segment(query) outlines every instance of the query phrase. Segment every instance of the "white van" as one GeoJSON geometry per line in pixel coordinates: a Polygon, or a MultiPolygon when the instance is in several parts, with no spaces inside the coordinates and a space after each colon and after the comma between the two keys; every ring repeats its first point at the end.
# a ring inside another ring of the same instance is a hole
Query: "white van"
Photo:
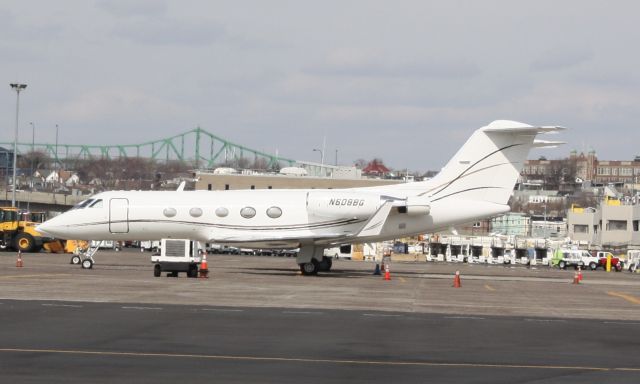
{"type": "Polygon", "coordinates": [[[338,259],[344,259],[351,260],[352,256],[351,253],[351,248],[350,244],[345,246],[329,248],[325,248],[324,251],[323,255],[327,257],[338,259]]]}

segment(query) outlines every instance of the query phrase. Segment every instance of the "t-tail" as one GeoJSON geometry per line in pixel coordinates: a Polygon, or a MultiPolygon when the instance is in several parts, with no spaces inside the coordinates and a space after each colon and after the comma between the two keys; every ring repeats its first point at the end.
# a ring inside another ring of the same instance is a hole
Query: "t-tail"
{"type": "Polygon", "coordinates": [[[404,190],[407,196],[420,196],[426,198],[432,203],[450,199],[483,202],[506,206],[525,162],[532,148],[537,147],[554,147],[564,142],[535,140],[537,135],[559,131],[566,128],[555,126],[533,126],[514,121],[498,120],[475,131],[467,141],[439,173],[434,178],[424,182],[403,184],[396,187],[396,191],[404,190]]]}
{"type": "Polygon", "coordinates": [[[506,205],[509,199],[531,149],[535,147],[551,147],[562,144],[562,142],[536,140],[537,134],[555,132],[565,128],[554,126],[541,126],[537,127],[513,121],[499,120],[477,130],[473,134],[436,177],[430,180],[430,186],[429,190],[420,194],[429,196],[432,202],[450,197],[506,205]]]}

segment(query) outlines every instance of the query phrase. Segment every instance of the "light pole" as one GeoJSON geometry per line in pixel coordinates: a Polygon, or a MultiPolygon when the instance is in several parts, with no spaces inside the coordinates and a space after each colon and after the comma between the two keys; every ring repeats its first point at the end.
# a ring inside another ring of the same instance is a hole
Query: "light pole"
{"type": "Polygon", "coordinates": [[[19,98],[20,92],[28,86],[25,84],[15,83],[11,83],[10,86],[15,90],[17,95],[16,104],[16,119],[14,140],[13,153],[13,178],[12,182],[13,186],[12,191],[12,207],[16,207],[16,190],[17,186],[16,181],[17,154],[18,129],[19,125],[19,98]]]}
{"type": "Polygon", "coordinates": [[[33,186],[34,162],[34,157],[35,135],[35,125],[33,122],[29,122],[32,127],[32,138],[31,155],[30,166],[29,185],[30,189],[29,190],[29,198],[27,202],[27,211],[29,211],[30,207],[30,205],[31,195],[33,190],[34,184],[33,186]]]}
{"type": "Polygon", "coordinates": [[[324,154],[322,150],[320,149],[315,149],[314,147],[313,152],[317,152],[316,151],[320,153],[321,163],[321,165],[325,165],[323,163],[324,158],[324,154]]]}
{"type": "Polygon", "coordinates": [[[58,124],[55,125],[56,129],[55,148],[55,160],[54,158],[55,164],[55,169],[57,173],[58,171],[58,140],[59,128],[58,124]]]}

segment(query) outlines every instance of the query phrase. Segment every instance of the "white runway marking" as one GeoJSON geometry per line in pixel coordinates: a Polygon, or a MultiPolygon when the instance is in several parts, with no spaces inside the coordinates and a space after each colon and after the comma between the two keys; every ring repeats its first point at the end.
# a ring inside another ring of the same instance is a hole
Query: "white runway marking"
{"type": "Polygon", "coordinates": [[[307,311],[284,311],[281,313],[288,314],[324,314],[323,312],[307,311]]]}
{"type": "Polygon", "coordinates": [[[239,309],[229,309],[211,308],[204,308],[199,310],[203,311],[222,312],[242,312],[245,310],[239,309]]]}
{"type": "Polygon", "coordinates": [[[84,306],[80,305],[62,304],[44,303],[43,302],[42,306],[55,307],[68,307],[77,308],[81,308],[84,306]]]}
{"type": "Polygon", "coordinates": [[[364,316],[375,317],[401,317],[404,315],[396,314],[378,314],[366,313],[362,315],[364,316]]]}
{"type": "Polygon", "coordinates": [[[640,322],[628,322],[610,321],[603,321],[603,324],[611,324],[628,325],[640,325],[640,322]]]}
{"type": "Polygon", "coordinates": [[[161,310],[164,308],[156,307],[150,307],[132,306],[123,306],[122,309],[126,309],[145,310],[161,310]]]}
{"type": "Polygon", "coordinates": [[[481,320],[485,320],[485,318],[484,317],[468,316],[446,316],[443,318],[450,319],[464,319],[481,320]]]}

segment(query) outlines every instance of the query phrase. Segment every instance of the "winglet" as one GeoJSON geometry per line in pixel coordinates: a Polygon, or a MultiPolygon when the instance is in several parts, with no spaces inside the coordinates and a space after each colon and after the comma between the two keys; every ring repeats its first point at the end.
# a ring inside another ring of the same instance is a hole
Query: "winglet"
{"type": "Polygon", "coordinates": [[[363,227],[360,231],[355,237],[363,237],[376,236],[380,234],[383,227],[389,215],[390,211],[393,206],[393,201],[385,201],[384,203],[375,213],[363,227]]]}

